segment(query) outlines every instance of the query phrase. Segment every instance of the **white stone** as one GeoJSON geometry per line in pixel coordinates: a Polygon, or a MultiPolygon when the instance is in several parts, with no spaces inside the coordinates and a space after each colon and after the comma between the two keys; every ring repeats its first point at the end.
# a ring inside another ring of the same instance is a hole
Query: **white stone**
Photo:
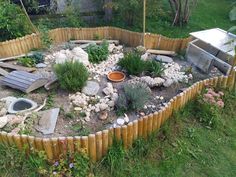
{"type": "Polygon", "coordinates": [[[88,55],[83,49],[79,47],[75,47],[72,51],[72,52],[74,55],[74,57],[72,58],[74,62],[76,60],[82,63],[87,66],[88,64],[89,66],[89,59],[88,55]]]}
{"type": "Polygon", "coordinates": [[[5,116],[7,113],[7,109],[6,108],[2,108],[0,111],[0,117],[3,116],[5,116]]]}
{"type": "Polygon", "coordinates": [[[57,64],[61,64],[66,62],[67,58],[67,56],[63,53],[59,52],[55,54],[56,62],[57,64]]]}
{"type": "Polygon", "coordinates": [[[111,83],[107,83],[107,87],[103,89],[104,94],[107,95],[111,95],[114,91],[113,87],[111,83]]]}
{"type": "Polygon", "coordinates": [[[121,126],[124,125],[125,121],[124,119],[120,118],[117,119],[117,124],[121,126]]]}
{"type": "Polygon", "coordinates": [[[107,109],[108,107],[108,105],[104,103],[101,103],[99,106],[100,110],[102,110],[102,111],[107,109]]]}
{"type": "Polygon", "coordinates": [[[111,97],[111,99],[115,102],[116,102],[118,98],[118,94],[117,93],[113,93],[111,97]]]}
{"type": "Polygon", "coordinates": [[[149,87],[153,88],[151,87],[157,87],[162,85],[165,81],[165,80],[159,77],[153,78],[152,78],[149,76],[144,76],[140,78],[140,81],[146,83],[149,87]]]}
{"type": "Polygon", "coordinates": [[[141,58],[142,60],[147,61],[149,56],[149,55],[150,54],[146,53],[142,55],[141,58]]]}
{"type": "Polygon", "coordinates": [[[89,122],[91,120],[89,116],[88,118],[86,115],[85,120],[87,122],[89,122]]]}
{"type": "Polygon", "coordinates": [[[115,102],[113,101],[109,101],[108,103],[109,107],[114,107],[115,106],[115,102]]]}
{"type": "Polygon", "coordinates": [[[124,119],[125,123],[129,123],[129,117],[125,114],[123,115],[125,115],[124,119]]]}
{"type": "Polygon", "coordinates": [[[175,82],[171,79],[168,79],[163,83],[164,87],[169,87],[175,82]]]}
{"type": "Polygon", "coordinates": [[[75,107],[74,110],[77,111],[81,111],[83,109],[80,107],[75,107]]]}
{"type": "Polygon", "coordinates": [[[8,123],[8,119],[7,116],[2,116],[4,117],[0,117],[0,128],[2,128],[8,123]]]}

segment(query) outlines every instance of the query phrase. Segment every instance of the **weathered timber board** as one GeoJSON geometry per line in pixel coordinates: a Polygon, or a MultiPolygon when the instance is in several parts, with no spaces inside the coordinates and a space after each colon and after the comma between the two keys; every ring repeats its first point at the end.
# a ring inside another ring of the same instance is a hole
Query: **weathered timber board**
{"type": "Polygon", "coordinates": [[[1,68],[0,69],[0,75],[5,76],[10,73],[7,72],[7,71],[1,68]]]}
{"type": "Polygon", "coordinates": [[[0,82],[1,85],[8,86],[14,89],[17,89],[22,91],[26,93],[28,93],[41,87],[45,85],[48,81],[48,79],[42,77],[36,74],[26,73],[28,72],[22,71],[14,71],[5,76],[4,77],[0,82]]]}
{"type": "Polygon", "coordinates": [[[6,63],[0,62],[0,67],[5,68],[6,68],[14,70],[21,71],[32,72],[36,70],[36,68],[32,68],[21,66],[8,63],[6,63]]]}
{"type": "Polygon", "coordinates": [[[15,59],[27,56],[32,56],[32,54],[28,53],[30,54],[24,54],[16,56],[9,57],[5,58],[0,58],[0,61],[4,61],[17,60],[15,59]]]}
{"type": "Polygon", "coordinates": [[[151,54],[162,55],[176,56],[177,55],[175,51],[172,51],[160,50],[148,49],[146,52],[151,54]]]}

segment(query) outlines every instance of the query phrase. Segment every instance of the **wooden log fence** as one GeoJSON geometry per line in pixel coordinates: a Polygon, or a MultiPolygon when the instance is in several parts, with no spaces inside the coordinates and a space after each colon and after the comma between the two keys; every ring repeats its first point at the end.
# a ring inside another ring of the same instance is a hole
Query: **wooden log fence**
{"type": "Polygon", "coordinates": [[[207,85],[211,85],[215,87],[219,87],[232,89],[232,87],[235,83],[235,70],[233,70],[232,75],[226,76],[221,76],[212,78],[197,82],[183,92],[179,94],[174,97],[168,102],[164,108],[159,111],[149,115],[141,118],[121,127],[112,128],[97,132],[93,134],[86,136],[65,137],[53,138],[41,138],[32,136],[22,135],[14,135],[10,133],[2,132],[0,134],[0,142],[6,145],[10,146],[14,145],[21,150],[25,150],[26,152],[30,152],[30,150],[45,151],[47,156],[49,160],[58,159],[61,154],[74,153],[83,151],[88,154],[92,162],[95,162],[101,159],[105,156],[108,150],[112,145],[114,140],[118,141],[122,141],[125,149],[131,148],[134,141],[139,138],[146,138],[152,134],[153,132],[157,132],[160,128],[173,114],[173,112],[177,111],[186,105],[190,101],[196,97],[205,87],[207,85]]]}
{"type": "MultiPolygon", "coordinates": [[[[10,146],[14,145],[21,150],[25,150],[30,153],[30,150],[45,151],[49,160],[58,159],[60,155],[66,155],[67,153],[84,152],[88,154],[92,162],[96,162],[106,155],[107,151],[113,144],[114,140],[123,142],[125,149],[131,148],[134,141],[139,138],[146,138],[154,132],[157,132],[164,123],[172,116],[173,112],[177,111],[185,106],[188,102],[196,97],[205,87],[205,85],[211,85],[215,87],[219,87],[232,89],[235,84],[235,70],[233,70],[229,76],[221,76],[197,82],[181,93],[175,96],[159,111],[141,118],[121,127],[117,127],[108,129],[91,134],[87,136],[63,137],[53,138],[42,138],[24,135],[17,135],[0,131],[0,142],[10,146]]],[[[96,34],[101,38],[120,40],[120,42],[134,47],[142,44],[142,33],[133,32],[115,27],[101,27],[99,28],[63,28],[51,30],[49,33],[54,43],[59,43],[74,39],[92,40],[96,34]]],[[[32,34],[21,38],[0,43],[0,57],[7,57],[24,54],[28,52],[33,48],[38,48],[41,46],[40,39],[40,35],[32,34]]],[[[189,38],[185,39],[170,39],[160,35],[150,34],[145,35],[146,41],[146,48],[154,48],[166,50],[173,50],[177,52],[185,49],[189,41],[189,38]]]]}
{"type": "MultiPolygon", "coordinates": [[[[99,37],[101,39],[108,39],[119,40],[123,44],[128,45],[126,46],[136,47],[143,44],[143,33],[134,32],[127,30],[115,27],[100,27],[96,28],[60,28],[54,29],[49,31],[49,36],[52,40],[54,44],[70,41],[68,40],[92,40],[96,37],[99,37]]],[[[23,37],[3,42],[0,43],[0,58],[9,57],[25,54],[34,49],[42,47],[42,44],[40,38],[40,34],[34,34],[27,35],[23,37]]],[[[179,52],[186,48],[191,38],[179,39],[173,39],[165,37],[161,35],[147,33],[145,36],[145,48],[150,49],[170,50],[172,51],[179,52]]]]}

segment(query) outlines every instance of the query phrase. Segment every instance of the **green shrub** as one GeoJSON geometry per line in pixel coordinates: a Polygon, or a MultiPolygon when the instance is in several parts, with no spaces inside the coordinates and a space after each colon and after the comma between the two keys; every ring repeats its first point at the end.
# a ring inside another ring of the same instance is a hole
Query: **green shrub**
{"type": "Polygon", "coordinates": [[[32,30],[31,26],[28,21],[27,18],[23,12],[20,7],[12,3],[9,2],[11,1],[3,1],[1,0],[0,3],[0,40],[3,41],[7,40],[12,39],[23,36],[32,32],[32,30]]]}
{"type": "Polygon", "coordinates": [[[118,65],[122,67],[122,68],[126,70],[129,75],[139,75],[145,71],[145,61],[141,60],[141,58],[140,54],[133,52],[126,54],[123,59],[121,59],[118,63],[118,65]]]}
{"type": "Polygon", "coordinates": [[[35,60],[31,59],[33,58],[27,57],[22,57],[17,59],[17,63],[23,66],[28,67],[34,67],[35,65],[35,60]]]}
{"type": "Polygon", "coordinates": [[[17,63],[23,66],[28,67],[33,67],[37,64],[39,63],[43,63],[44,62],[44,58],[43,54],[39,52],[35,52],[32,56],[28,56],[19,58],[17,59],[17,63]]]}
{"type": "Polygon", "coordinates": [[[142,108],[143,108],[144,104],[147,102],[151,95],[151,93],[148,87],[141,83],[137,83],[135,84],[128,84],[124,86],[124,93],[120,94],[116,103],[116,107],[118,112],[123,113],[127,111],[138,110],[142,108]]]}
{"type": "Polygon", "coordinates": [[[58,79],[61,87],[64,89],[71,91],[78,91],[82,89],[82,88],[85,84],[89,76],[89,74],[87,69],[82,63],[75,61],[77,62],[66,62],[62,64],[56,64],[54,67],[55,72],[58,79]]]}
{"type": "Polygon", "coordinates": [[[162,72],[163,74],[164,69],[162,64],[158,62],[152,60],[150,61],[146,61],[146,71],[150,73],[151,76],[156,77],[161,76],[162,72]]]}
{"type": "Polygon", "coordinates": [[[130,53],[129,53],[122,59],[118,62],[118,65],[125,69],[129,75],[134,75],[138,76],[145,73],[154,77],[160,76],[163,71],[163,66],[161,63],[151,60],[145,61],[141,59],[141,57],[140,53],[136,52],[132,52],[130,53]]]}
{"type": "Polygon", "coordinates": [[[107,60],[108,54],[109,56],[108,43],[106,41],[102,41],[104,42],[100,45],[92,44],[88,46],[87,50],[89,57],[89,61],[93,63],[99,63],[105,60],[107,60]]]}

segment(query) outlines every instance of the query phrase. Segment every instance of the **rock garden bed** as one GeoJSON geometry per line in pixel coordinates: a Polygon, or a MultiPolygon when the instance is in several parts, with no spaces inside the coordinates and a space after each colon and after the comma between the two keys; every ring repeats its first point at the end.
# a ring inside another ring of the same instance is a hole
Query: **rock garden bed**
{"type": "MultiPolygon", "coordinates": [[[[0,130],[13,133],[25,134],[43,137],[78,136],[85,135],[112,127],[121,126],[146,115],[153,113],[159,110],[173,97],[197,81],[222,74],[217,68],[213,68],[209,74],[204,74],[189,63],[181,55],[169,56],[148,53],[144,47],[140,46],[132,48],[119,44],[115,41],[104,41],[97,44],[89,42],[90,43],[83,44],[75,42],[69,42],[53,46],[48,50],[44,50],[31,53],[32,55],[14,60],[3,62],[7,64],[17,67],[29,68],[23,73],[16,72],[17,75],[5,74],[0,80],[5,80],[0,88],[0,130]],[[10,88],[6,83],[11,79],[18,83],[33,84],[26,79],[33,77],[28,73],[31,72],[36,77],[34,85],[35,90],[27,94],[17,90],[24,90],[17,87],[10,88]],[[124,74],[125,77],[118,77],[118,82],[109,80],[108,75],[114,71],[118,71],[124,74]],[[45,78],[48,84],[43,84],[45,88],[41,87],[43,83],[36,80],[40,78],[45,78]],[[16,80],[20,74],[27,80],[25,82],[16,80]],[[29,99],[25,102],[16,103],[25,99],[29,99]]],[[[7,68],[6,73],[10,72],[13,69],[9,67],[3,67],[7,68]]],[[[23,70],[15,68],[13,70],[23,70]]]]}

